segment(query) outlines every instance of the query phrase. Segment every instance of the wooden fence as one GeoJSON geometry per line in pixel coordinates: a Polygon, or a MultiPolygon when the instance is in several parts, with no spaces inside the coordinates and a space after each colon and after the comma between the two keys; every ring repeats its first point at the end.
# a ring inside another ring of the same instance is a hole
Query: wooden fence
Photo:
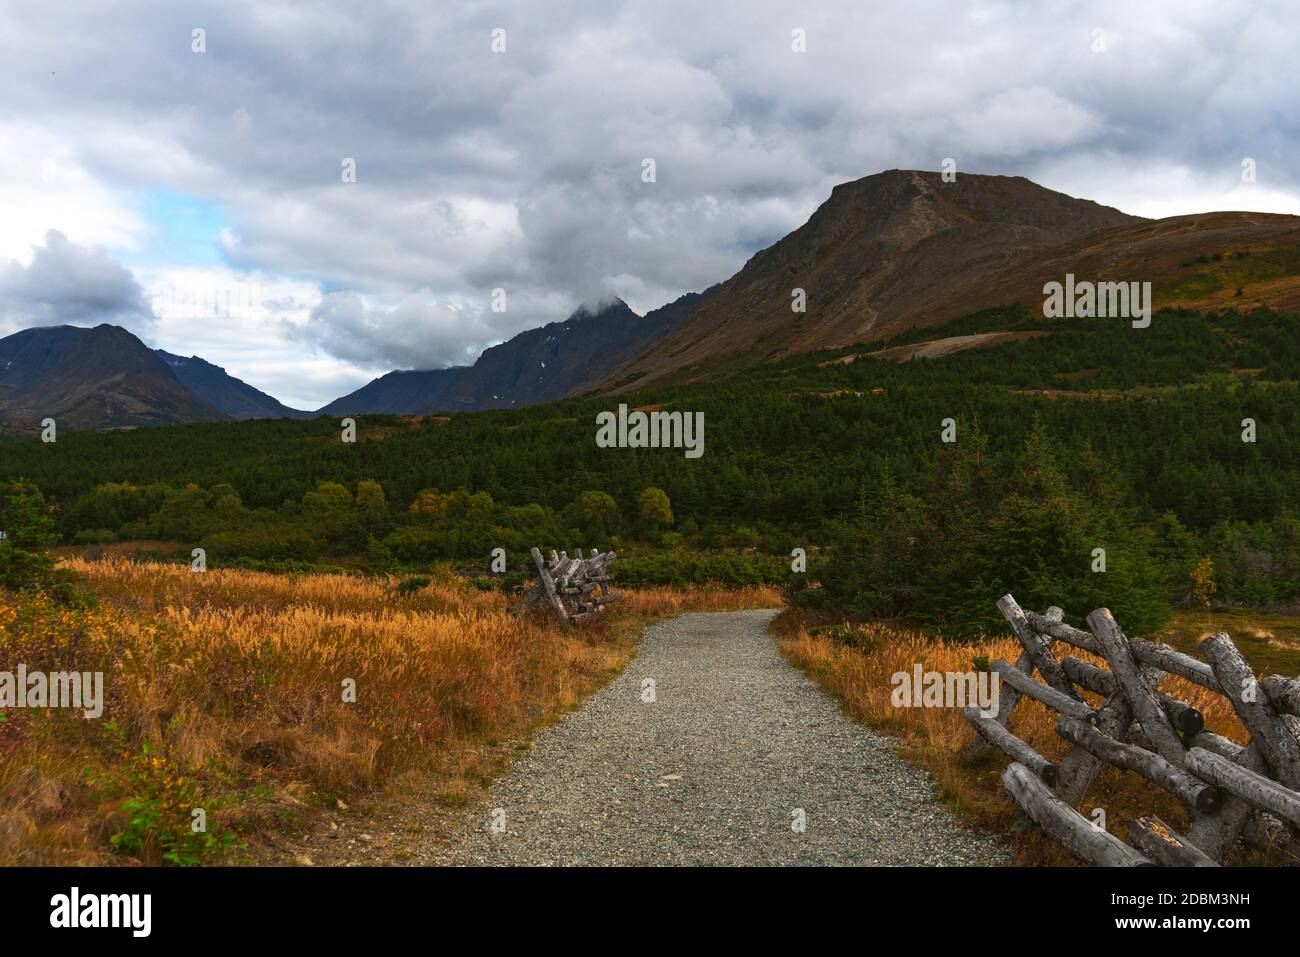
{"type": "Polygon", "coordinates": [[[549,562],[544,561],[540,550],[534,546],[530,552],[538,571],[538,582],[524,591],[524,609],[543,601],[547,601],[562,623],[575,624],[590,615],[603,612],[605,605],[621,598],[610,587],[612,579],[610,567],[617,555],[613,551],[601,552],[594,549],[589,557],[583,558],[581,548],[572,559],[564,552],[551,551],[549,562]]]}
{"type": "Polygon", "coordinates": [[[1001,782],[1030,820],[1084,862],[1109,866],[1219,866],[1240,840],[1255,848],[1275,851],[1294,864],[1300,858],[1300,680],[1273,675],[1259,679],[1227,634],[1217,633],[1200,644],[1205,662],[1155,642],[1127,639],[1107,608],[1095,610],[1086,618],[1091,634],[1062,623],[1063,611],[1054,607],[1041,614],[1024,611],[1009,594],[997,603],[1023,648],[1017,663],[993,662],[1001,687],[994,716],[969,707],[964,713],[983,739],[1013,759],[1001,782]],[[1129,845],[1074,809],[1103,766],[1107,764],[1141,776],[1187,804],[1191,824],[1182,835],[1152,814],[1140,816],[1129,828],[1129,845]],[[1206,730],[1200,711],[1157,688],[1168,673],[1226,697],[1251,737],[1245,748],[1206,730]],[[1033,698],[1059,714],[1055,732],[1073,745],[1060,763],[1051,762],[1005,728],[1021,697],[1033,698]],[[1070,656],[1058,658],[1052,646],[1059,642],[1104,658],[1109,670],[1070,656]],[[1104,703],[1094,709],[1079,689],[1104,696],[1104,703]]]}

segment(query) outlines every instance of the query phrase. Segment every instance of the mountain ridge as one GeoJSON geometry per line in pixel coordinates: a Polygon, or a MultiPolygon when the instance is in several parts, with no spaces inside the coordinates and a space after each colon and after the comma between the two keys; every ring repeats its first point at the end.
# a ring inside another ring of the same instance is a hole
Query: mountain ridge
{"type": "Polygon", "coordinates": [[[618,297],[597,307],[581,306],[564,320],[521,332],[504,343],[485,350],[457,386],[448,409],[427,411],[476,410],[513,407],[558,399],[589,389],[668,332],[709,293],[688,293],[641,317],[618,297]]]}
{"type": "Polygon", "coordinates": [[[350,415],[374,413],[421,414],[434,410],[428,407],[438,404],[469,367],[455,366],[439,370],[395,370],[374,379],[351,393],[334,400],[316,411],[315,415],[350,415]]]}
{"type": "Polygon", "coordinates": [[[28,329],[0,341],[0,421],[29,422],[58,412],[75,427],[100,428],[209,419],[378,413],[424,414],[518,407],[579,395],[610,394],[704,379],[794,354],[868,343],[1004,305],[1041,303],[1043,283],[1074,274],[1099,281],[1151,280],[1157,307],[1300,309],[1300,216],[1220,211],[1150,220],[1040,186],[1023,177],[958,174],[954,183],[931,171],[890,170],[838,185],[802,226],[751,256],[735,275],[699,293],[689,293],[641,317],[619,298],[578,308],[564,320],[523,331],[484,351],[471,366],[390,372],[310,413],[293,409],[200,358],[151,351],[126,330],[104,324],[93,329],[103,349],[84,357],[71,340],[92,330],[65,325],[57,334],[28,329]],[[793,311],[792,296],[802,290],[806,311],[793,311]],[[49,358],[56,345],[69,353],[57,363],[49,358]]]}
{"type": "Polygon", "coordinates": [[[590,388],[657,340],[706,297],[709,291],[688,293],[641,317],[618,297],[595,305],[581,305],[565,319],[529,329],[483,351],[472,365],[435,370],[395,370],[377,378],[352,393],[323,406],[317,414],[354,414],[372,412],[423,414],[519,407],[563,398],[590,388]]]}
{"type": "Polygon", "coordinates": [[[1141,218],[1041,187],[1022,177],[958,174],[954,182],[944,182],[940,173],[909,170],[890,170],[834,186],[829,197],[802,226],[752,256],[734,276],[719,285],[717,294],[650,351],[622,368],[600,385],[621,392],[673,375],[691,377],[687,369],[718,361],[759,361],[861,341],[910,313],[919,325],[928,317],[916,315],[913,300],[950,286],[970,272],[1001,268],[1028,253],[1110,226],[1142,222],[1141,218]],[[802,288],[806,297],[806,312],[792,310],[793,294],[802,288]]]}
{"type": "Polygon", "coordinates": [[[60,427],[107,428],[224,420],[231,418],[184,386],[165,361],[128,330],[105,323],[90,328],[67,325],[39,327],[19,331],[0,340],[0,421],[27,430],[37,429],[39,421],[51,417],[60,427]]]}
{"type": "Polygon", "coordinates": [[[156,353],[164,360],[181,383],[201,398],[233,419],[240,420],[254,418],[309,418],[312,413],[290,408],[271,396],[229,374],[225,369],[197,356],[184,357],[156,348],[156,353]]]}

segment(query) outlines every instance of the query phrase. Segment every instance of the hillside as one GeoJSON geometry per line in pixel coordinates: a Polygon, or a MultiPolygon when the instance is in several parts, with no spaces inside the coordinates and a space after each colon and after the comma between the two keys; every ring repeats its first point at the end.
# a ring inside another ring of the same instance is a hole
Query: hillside
{"type": "Polygon", "coordinates": [[[753,257],[669,336],[606,381],[624,391],[668,376],[678,380],[720,365],[748,364],[821,348],[830,348],[879,336],[888,328],[939,321],[932,304],[954,299],[956,290],[974,277],[1010,266],[1028,254],[1104,228],[1141,222],[1115,209],[1048,190],[1023,178],[961,174],[954,183],[943,183],[939,173],[893,170],[839,185],[806,224],[753,257]],[[792,290],[806,291],[807,313],[792,311],[792,290]]]}
{"type": "Polygon", "coordinates": [[[61,428],[96,428],[169,424],[230,418],[227,414],[197,396],[181,383],[166,362],[127,330],[104,323],[91,329],[68,326],[33,328],[0,339],[0,421],[23,432],[36,431],[42,418],[54,418],[61,428]]]}
{"type": "Polygon", "coordinates": [[[447,397],[468,370],[467,367],[451,367],[446,369],[432,370],[393,371],[373,380],[352,393],[335,400],[318,410],[315,414],[333,416],[378,413],[417,414],[443,405],[447,397]]]}
{"type": "Polygon", "coordinates": [[[485,350],[471,366],[439,370],[391,372],[322,408],[318,414],[396,413],[413,414],[520,407],[560,399],[592,388],[620,366],[660,340],[708,294],[690,293],[641,317],[619,299],[593,307],[582,306],[563,321],[528,330],[485,350]]]}
{"type": "Polygon", "coordinates": [[[239,420],[255,418],[307,417],[312,414],[290,408],[269,395],[228,374],[225,369],[196,356],[186,358],[158,349],[157,353],[165,361],[182,384],[202,399],[232,418],[239,420]]]}
{"type": "Polygon", "coordinates": [[[1060,279],[1068,272],[1100,280],[1151,280],[1157,307],[1202,308],[1269,308],[1294,311],[1300,304],[1300,216],[1246,212],[1214,212],[1133,223],[1093,233],[1055,247],[1030,254],[1018,262],[962,282],[950,299],[933,304],[931,315],[947,320],[971,311],[1011,302],[1041,304],[1043,283],[1060,279]]]}
{"type": "Polygon", "coordinates": [[[811,350],[882,340],[901,332],[940,324],[978,311],[1014,303],[1040,308],[1043,284],[1070,274],[1095,280],[1152,281],[1157,307],[1294,309],[1300,300],[1300,217],[1238,212],[1212,213],[1150,221],[1046,189],[1022,178],[960,174],[955,183],[943,183],[938,173],[893,170],[839,186],[803,227],[756,255],[671,334],[603,382],[602,388],[620,393],[656,382],[690,381],[731,369],[811,350]],[[806,291],[807,314],[791,311],[793,289],[806,291]]]}
{"type": "MultiPolygon", "coordinates": [[[[83,451],[61,462],[49,460],[39,442],[10,442],[0,463],[0,479],[24,474],[64,501],[104,481],[232,483],[247,503],[270,506],[301,497],[320,478],[355,481],[377,469],[391,500],[408,503],[422,487],[487,489],[498,502],[559,504],[586,486],[630,496],[644,483],[659,484],[688,509],[798,525],[802,516],[836,514],[851,508],[863,475],[885,447],[852,432],[878,416],[880,428],[897,430],[902,451],[890,467],[923,470],[943,407],[953,415],[985,409],[990,440],[1004,446],[1022,436],[1029,409],[1078,432],[1073,440],[1108,436],[1113,415],[1128,425],[1160,421],[1171,436],[1184,434],[1171,424],[1182,413],[1207,405],[1202,395],[1219,392],[1228,419],[1249,400],[1272,404],[1295,389],[1300,375],[1300,328],[1296,316],[1262,311],[1250,314],[1161,313],[1149,328],[1117,334],[1089,320],[1055,320],[1048,335],[1006,337],[998,344],[901,364],[849,349],[796,356],[706,383],[646,390],[632,401],[707,412],[705,458],[686,461],[679,450],[628,449],[615,454],[595,446],[594,414],[610,407],[611,399],[592,396],[517,409],[454,414],[446,424],[379,416],[381,440],[360,429],[364,457],[337,442],[337,422],[321,420],[194,424],[161,431],[69,435],[59,446],[83,451]],[[1023,392],[1067,388],[1081,397],[1120,396],[1127,402],[1097,403],[1085,422],[1023,392]],[[193,466],[193,448],[209,450],[202,470],[193,466]],[[735,465],[757,481],[733,483],[735,465]],[[819,461],[820,473],[810,476],[807,461],[819,461]]],[[[1042,331],[1046,322],[1026,309],[1002,309],[884,340],[885,348],[1001,330],[1042,331]]],[[[1276,448],[1289,464],[1296,454],[1276,417],[1258,445],[1244,448],[1236,429],[1220,430],[1194,466],[1212,472],[1276,448]]],[[[1203,504],[1197,523],[1214,521],[1212,502],[1190,477],[1144,489],[1165,508],[1186,491],[1203,504]]],[[[1162,472],[1161,451],[1140,442],[1125,451],[1162,472]]]]}
{"type": "Polygon", "coordinates": [[[592,388],[634,356],[657,343],[700,303],[708,293],[690,293],[641,317],[618,298],[594,309],[583,306],[565,320],[520,333],[505,343],[485,350],[452,390],[450,401],[429,403],[423,411],[470,410],[516,407],[559,399],[592,388]]]}
{"type": "MultiPolygon", "coordinates": [[[[482,353],[472,366],[387,373],[313,414],[422,414],[516,408],[577,396],[624,393],[652,386],[711,380],[727,373],[813,351],[861,345],[870,353],[891,337],[909,337],[896,358],[1007,341],[1000,328],[962,329],[980,339],[916,347],[934,326],[1015,303],[1040,311],[1043,285],[1072,273],[1083,280],[1152,281],[1156,307],[1295,310],[1300,304],[1300,216],[1229,212],[1146,220],[1044,188],[1020,177],[962,174],[951,184],[935,173],[893,170],[839,185],[805,225],[753,257],[729,280],[640,316],[620,300],[580,308],[563,321],[524,331],[482,353]],[[791,310],[794,289],[806,295],[806,313],[791,310]]],[[[0,422],[28,423],[59,411],[61,424],[75,428],[106,428],[221,418],[306,417],[200,358],[150,353],[131,333],[103,325],[93,332],[106,345],[82,362],[69,352],[88,330],[32,330],[6,340],[10,366],[0,378],[0,422]]]]}

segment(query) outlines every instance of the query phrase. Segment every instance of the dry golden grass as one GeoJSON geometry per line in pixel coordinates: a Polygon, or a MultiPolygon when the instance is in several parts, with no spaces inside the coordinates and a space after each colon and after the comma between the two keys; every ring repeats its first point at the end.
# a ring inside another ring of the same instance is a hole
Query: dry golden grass
{"type": "MultiPolygon", "coordinates": [[[[1021,647],[1011,635],[965,644],[939,642],[922,632],[877,623],[859,626],[860,646],[811,632],[798,612],[786,611],[774,623],[784,655],[839,698],[848,711],[859,720],[899,738],[902,756],[932,772],[943,797],[968,824],[1010,832],[1020,813],[1000,785],[1000,775],[1009,760],[992,749],[975,748],[976,735],[958,708],[898,708],[891,705],[892,674],[911,671],[918,661],[925,671],[969,672],[977,656],[1015,661],[1021,647]]],[[[1140,777],[1107,767],[1087,792],[1078,809],[1087,816],[1095,807],[1105,808],[1108,830],[1126,840],[1128,823],[1140,813],[1154,812],[1177,830],[1189,823],[1184,806],[1140,777]]],[[[1244,744],[1245,732],[1225,698],[1171,675],[1160,687],[1202,711],[1209,729],[1244,744]]],[[[1054,732],[1055,714],[1034,700],[1022,699],[1011,719],[1010,730],[1048,758],[1059,760],[1070,746],[1054,732]]],[[[1074,864],[1066,853],[1032,829],[1015,837],[1017,862],[1027,864],[1074,864]]],[[[1105,663],[1086,652],[1071,649],[1070,654],[1101,666],[1105,663]]],[[[1101,704],[1096,695],[1084,695],[1095,705],[1101,704]]]]}
{"type": "Polygon", "coordinates": [[[778,607],[783,603],[779,589],[766,586],[749,586],[733,589],[696,586],[685,587],[652,586],[640,589],[622,590],[624,600],[614,606],[618,614],[642,619],[657,618],[688,612],[705,611],[723,611],[756,608],[778,607]]]}
{"type": "Polygon", "coordinates": [[[427,771],[445,778],[450,793],[484,772],[475,759],[476,745],[514,737],[573,706],[627,663],[641,622],[682,611],[775,605],[780,599],[773,590],[655,589],[631,591],[609,616],[587,627],[564,628],[543,613],[517,617],[508,598],[446,579],[404,595],[393,580],[334,575],[278,575],[232,569],[193,574],[186,565],[67,561],[101,602],[94,612],[73,612],[0,593],[0,647],[4,660],[48,670],[104,671],[106,705],[103,719],[91,722],[62,711],[15,712],[0,728],[0,864],[100,863],[121,860],[192,862],[228,856],[236,840],[294,823],[302,808],[380,785],[407,771],[427,771]],[[192,835],[192,808],[205,807],[210,825],[206,835],[192,835]],[[346,683],[355,683],[355,701],[344,701],[346,683]]]}

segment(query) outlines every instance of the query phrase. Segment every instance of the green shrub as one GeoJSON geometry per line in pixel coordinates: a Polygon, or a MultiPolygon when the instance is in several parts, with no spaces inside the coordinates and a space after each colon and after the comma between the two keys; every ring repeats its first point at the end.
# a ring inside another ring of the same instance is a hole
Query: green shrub
{"type": "Polygon", "coordinates": [[[82,603],[89,600],[74,588],[72,574],[58,567],[55,559],[44,551],[57,540],[52,511],[40,490],[25,478],[0,484],[0,530],[5,534],[0,540],[0,587],[18,591],[44,591],[59,601],[71,604],[82,603]]]}

